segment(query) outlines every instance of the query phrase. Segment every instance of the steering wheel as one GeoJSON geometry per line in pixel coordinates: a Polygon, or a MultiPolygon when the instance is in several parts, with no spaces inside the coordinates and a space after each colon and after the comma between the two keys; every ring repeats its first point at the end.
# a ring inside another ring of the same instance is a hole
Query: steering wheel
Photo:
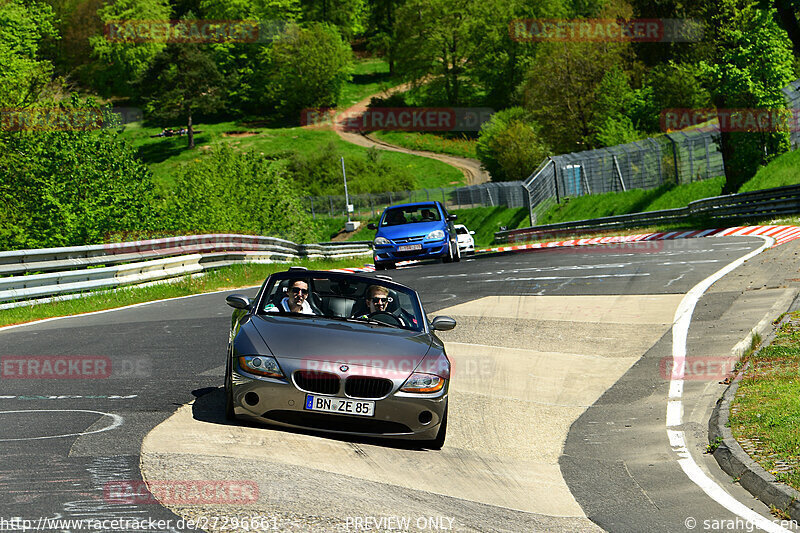
{"type": "Polygon", "coordinates": [[[401,326],[403,325],[400,319],[392,313],[384,311],[376,311],[368,315],[368,318],[373,319],[377,321],[386,323],[390,325],[394,325],[401,326]]]}

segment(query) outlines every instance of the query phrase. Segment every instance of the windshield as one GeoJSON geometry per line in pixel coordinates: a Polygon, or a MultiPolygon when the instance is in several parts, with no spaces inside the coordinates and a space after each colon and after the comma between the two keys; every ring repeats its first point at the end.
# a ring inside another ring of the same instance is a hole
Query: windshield
{"type": "Polygon", "coordinates": [[[260,305],[259,314],[276,313],[302,317],[323,317],[340,320],[355,320],[387,327],[394,327],[418,331],[423,329],[424,318],[415,291],[383,280],[343,274],[314,272],[310,273],[282,273],[271,276],[260,305]]]}
{"type": "Polygon", "coordinates": [[[399,207],[388,209],[385,213],[381,226],[389,226],[406,224],[411,223],[441,221],[441,216],[439,211],[435,205],[419,205],[399,207]]]}

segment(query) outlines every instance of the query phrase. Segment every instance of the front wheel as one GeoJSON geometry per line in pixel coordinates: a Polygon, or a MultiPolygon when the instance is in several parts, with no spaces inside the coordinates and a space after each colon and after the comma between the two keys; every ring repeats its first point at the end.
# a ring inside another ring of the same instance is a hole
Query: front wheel
{"type": "Polygon", "coordinates": [[[451,242],[448,242],[448,250],[446,255],[442,257],[442,262],[445,263],[452,263],[454,260],[454,256],[453,247],[451,242]]]}
{"type": "Polygon", "coordinates": [[[227,365],[226,366],[226,373],[224,385],[225,399],[225,418],[230,421],[236,420],[233,402],[232,383],[232,378],[230,372],[230,357],[227,365]]]}
{"type": "Polygon", "coordinates": [[[442,419],[436,438],[431,440],[422,442],[423,446],[430,449],[439,450],[443,447],[445,441],[447,429],[447,417],[448,409],[446,406],[442,419]]]}

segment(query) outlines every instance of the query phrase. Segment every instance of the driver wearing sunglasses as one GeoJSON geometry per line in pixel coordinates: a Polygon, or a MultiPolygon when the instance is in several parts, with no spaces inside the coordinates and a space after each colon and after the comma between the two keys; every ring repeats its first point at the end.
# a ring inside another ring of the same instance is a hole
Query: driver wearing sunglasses
{"type": "Polygon", "coordinates": [[[389,292],[387,288],[379,285],[371,285],[368,289],[365,296],[365,301],[368,309],[368,313],[357,318],[365,319],[375,313],[385,313],[394,315],[403,327],[407,326],[406,322],[402,317],[395,315],[387,310],[389,302],[389,292]]]}

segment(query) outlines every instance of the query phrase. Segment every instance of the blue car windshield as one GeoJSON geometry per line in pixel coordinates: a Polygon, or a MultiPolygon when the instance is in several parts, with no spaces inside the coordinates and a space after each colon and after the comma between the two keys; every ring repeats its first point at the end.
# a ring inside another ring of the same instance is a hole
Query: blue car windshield
{"type": "Polygon", "coordinates": [[[399,207],[388,209],[385,214],[381,226],[392,226],[412,223],[440,221],[441,217],[439,211],[435,205],[416,205],[414,206],[399,207]]]}

